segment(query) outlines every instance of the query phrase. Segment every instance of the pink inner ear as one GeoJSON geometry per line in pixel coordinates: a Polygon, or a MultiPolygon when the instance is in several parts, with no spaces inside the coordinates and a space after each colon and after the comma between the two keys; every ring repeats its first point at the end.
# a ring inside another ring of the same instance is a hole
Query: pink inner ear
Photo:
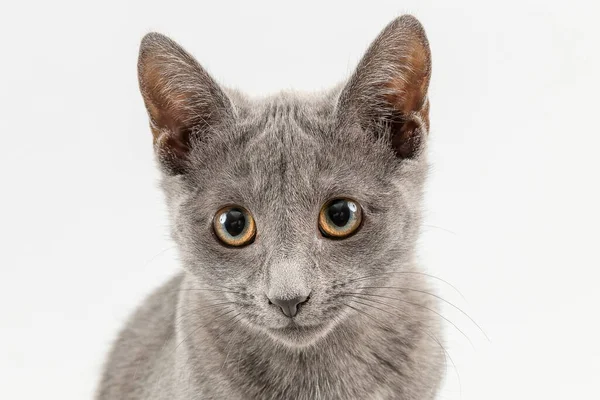
{"type": "Polygon", "coordinates": [[[407,115],[413,112],[419,112],[424,105],[429,82],[430,72],[430,62],[428,50],[419,39],[415,38],[408,45],[406,49],[409,53],[401,61],[402,65],[399,72],[398,76],[392,77],[387,85],[387,92],[386,99],[394,108],[398,112],[403,115],[407,115]]]}
{"type": "Polygon", "coordinates": [[[148,59],[140,71],[140,81],[145,102],[149,115],[152,121],[152,131],[155,143],[159,140],[160,136],[167,134],[172,137],[177,136],[184,124],[189,118],[188,103],[190,100],[191,95],[184,92],[175,92],[168,82],[168,66],[163,65],[162,60],[158,59],[148,59]]]}
{"type": "Polygon", "coordinates": [[[390,122],[390,134],[391,146],[398,157],[402,159],[411,158],[418,154],[421,148],[429,129],[429,102],[425,99],[425,104],[416,112],[411,112],[407,114],[400,114],[390,122]]]}
{"type": "Polygon", "coordinates": [[[147,102],[147,109],[152,121],[152,130],[154,142],[161,140],[161,136],[166,135],[175,140],[178,138],[181,143],[186,145],[189,140],[189,130],[194,124],[189,107],[187,103],[191,101],[192,96],[185,93],[166,95],[154,95],[152,99],[147,102]],[[154,98],[159,97],[159,99],[154,98]]]}
{"type": "Polygon", "coordinates": [[[430,62],[429,53],[425,44],[419,38],[415,38],[407,44],[404,57],[398,61],[402,63],[396,76],[390,78],[386,86],[385,100],[391,105],[394,112],[390,126],[391,130],[390,135],[391,145],[398,158],[412,158],[418,153],[429,127],[429,103],[426,98],[430,75],[430,62]]]}
{"type": "Polygon", "coordinates": [[[164,78],[157,68],[151,68],[143,76],[143,91],[145,103],[151,120],[150,124],[155,150],[161,161],[174,171],[181,171],[182,165],[190,150],[190,135],[192,126],[190,126],[190,109],[189,104],[191,95],[185,92],[179,93],[168,93],[164,83],[164,78]],[[150,88],[154,90],[146,90],[150,88]]]}

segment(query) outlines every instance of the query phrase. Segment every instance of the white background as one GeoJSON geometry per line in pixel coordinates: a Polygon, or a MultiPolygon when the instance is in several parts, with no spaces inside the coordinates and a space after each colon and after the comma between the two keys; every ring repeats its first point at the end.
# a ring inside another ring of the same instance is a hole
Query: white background
{"type": "Polygon", "coordinates": [[[446,285],[439,285],[440,294],[467,312],[488,334],[490,341],[463,315],[447,305],[442,312],[471,338],[475,349],[448,323],[447,344],[461,381],[450,364],[440,399],[600,399],[599,235],[600,107],[599,100],[600,48],[598,14],[592,2],[470,1],[307,2],[285,3],[146,1],[73,1],[3,2],[0,8],[0,311],[0,399],[88,399],[92,396],[107,349],[127,316],[148,292],[177,270],[176,252],[168,236],[162,195],[158,189],[149,129],[137,83],[136,64],[139,41],[145,32],[156,29],[177,39],[222,83],[258,95],[283,89],[314,90],[330,87],[349,75],[371,40],[396,15],[413,12],[425,25],[433,53],[431,159],[433,167],[427,193],[426,218],[420,256],[428,271],[456,285],[466,300],[446,285]]]}

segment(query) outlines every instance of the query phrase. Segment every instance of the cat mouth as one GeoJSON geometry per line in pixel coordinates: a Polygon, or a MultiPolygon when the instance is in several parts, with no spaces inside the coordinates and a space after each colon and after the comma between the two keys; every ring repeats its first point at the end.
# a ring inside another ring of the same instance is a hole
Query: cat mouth
{"type": "Polygon", "coordinates": [[[294,320],[293,319],[288,322],[288,324],[280,328],[275,328],[278,330],[283,331],[296,332],[304,330],[313,329],[317,326],[313,325],[301,325],[299,324],[294,320]]]}
{"type": "Polygon", "coordinates": [[[321,334],[324,329],[323,325],[301,325],[292,320],[286,326],[270,329],[272,335],[284,340],[287,342],[293,342],[297,344],[305,342],[310,342],[321,334]]]}
{"type": "Polygon", "coordinates": [[[302,348],[313,345],[326,336],[330,330],[328,324],[301,325],[294,321],[290,321],[287,325],[279,328],[272,328],[267,330],[268,334],[276,341],[290,347],[297,348],[302,348]]]}
{"type": "Polygon", "coordinates": [[[304,324],[301,322],[299,322],[294,318],[277,325],[269,327],[269,330],[281,334],[296,334],[300,332],[303,332],[316,329],[318,326],[318,324],[304,324]]]}

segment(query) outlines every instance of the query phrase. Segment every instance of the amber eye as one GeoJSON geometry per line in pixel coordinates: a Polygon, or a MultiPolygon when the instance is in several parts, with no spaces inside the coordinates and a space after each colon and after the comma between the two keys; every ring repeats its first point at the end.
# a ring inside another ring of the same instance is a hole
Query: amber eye
{"type": "Polygon", "coordinates": [[[362,212],[359,204],[352,200],[348,199],[334,199],[325,204],[322,208],[319,215],[319,228],[323,235],[329,238],[336,239],[342,239],[351,235],[357,231],[361,224],[362,220],[362,212]]]}
{"type": "Polygon", "coordinates": [[[240,206],[227,206],[219,210],[216,214],[213,221],[213,228],[218,239],[226,245],[236,247],[244,246],[252,243],[256,235],[256,229],[254,220],[250,213],[244,208],[240,206]]]}

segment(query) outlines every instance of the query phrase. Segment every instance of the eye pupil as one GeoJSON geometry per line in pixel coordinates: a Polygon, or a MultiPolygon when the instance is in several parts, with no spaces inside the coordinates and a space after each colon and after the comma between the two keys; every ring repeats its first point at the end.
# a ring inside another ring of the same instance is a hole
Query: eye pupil
{"type": "Polygon", "coordinates": [[[246,219],[243,212],[237,209],[230,209],[225,215],[225,220],[223,224],[224,228],[230,235],[234,237],[239,235],[243,232],[246,225],[246,219]]]}
{"type": "Polygon", "coordinates": [[[347,200],[337,200],[330,205],[327,211],[330,221],[340,228],[346,226],[350,218],[351,212],[347,200]]]}

